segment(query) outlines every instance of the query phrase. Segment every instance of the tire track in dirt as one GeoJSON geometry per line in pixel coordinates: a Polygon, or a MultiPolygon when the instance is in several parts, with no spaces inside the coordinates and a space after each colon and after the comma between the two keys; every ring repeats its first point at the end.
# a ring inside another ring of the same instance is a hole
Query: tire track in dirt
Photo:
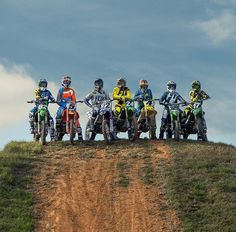
{"type": "Polygon", "coordinates": [[[160,159],[168,159],[168,149],[162,142],[149,142],[149,146],[138,145],[130,146],[128,141],[121,143],[117,143],[107,149],[102,147],[90,148],[70,147],[56,151],[46,151],[39,164],[38,173],[34,178],[35,188],[35,213],[37,221],[35,231],[38,232],[50,231],[54,232],[114,232],[128,232],[145,231],[149,232],[166,231],[178,231],[179,221],[175,213],[169,207],[165,197],[158,183],[151,185],[145,185],[140,175],[140,171],[145,163],[144,158],[148,159],[152,167],[156,168],[159,164],[160,159]],[[119,171],[118,166],[121,161],[126,163],[128,167],[125,173],[129,178],[129,183],[128,187],[121,187],[119,184],[119,171]],[[86,152],[90,151],[90,158],[86,158],[86,152]],[[139,154],[141,155],[133,158],[133,154],[139,154]],[[95,155],[91,157],[91,148],[95,155]],[[120,150],[124,151],[119,153],[120,150]]]}

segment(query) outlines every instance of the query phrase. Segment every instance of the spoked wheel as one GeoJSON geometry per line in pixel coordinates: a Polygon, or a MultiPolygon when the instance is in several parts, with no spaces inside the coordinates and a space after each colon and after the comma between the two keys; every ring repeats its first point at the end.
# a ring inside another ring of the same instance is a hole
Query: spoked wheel
{"type": "Polygon", "coordinates": [[[102,125],[102,131],[104,138],[107,143],[109,143],[113,140],[112,139],[110,131],[110,126],[108,120],[104,119],[106,120],[103,120],[102,125]]]}
{"type": "Polygon", "coordinates": [[[96,135],[96,133],[89,131],[90,127],[90,121],[88,121],[86,126],[85,133],[85,140],[92,141],[95,139],[96,135]]]}
{"type": "Polygon", "coordinates": [[[137,137],[137,123],[136,118],[137,117],[133,116],[130,121],[130,128],[128,130],[128,137],[130,141],[134,141],[137,137]]]}
{"type": "Polygon", "coordinates": [[[180,139],[180,124],[178,120],[177,119],[174,123],[174,139],[177,141],[181,140],[180,139]]]}
{"type": "Polygon", "coordinates": [[[46,143],[46,125],[44,120],[42,121],[41,122],[41,141],[42,145],[45,145],[46,143]]]}
{"type": "Polygon", "coordinates": [[[74,144],[75,132],[74,124],[74,120],[72,118],[69,123],[70,129],[70,143],[73,144],[74,144]]]}

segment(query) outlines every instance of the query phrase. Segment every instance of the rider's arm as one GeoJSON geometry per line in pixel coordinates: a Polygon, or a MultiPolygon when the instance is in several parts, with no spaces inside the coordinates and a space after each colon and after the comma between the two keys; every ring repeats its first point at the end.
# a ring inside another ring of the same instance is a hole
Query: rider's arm
{"type": "Polygon", "coordinates": [[[142,97],[139,90],[137,90],[134,96],[134,100],[136,100],[140,98],[142,98],[142,97]]]}
{"type": "Polygon", "coordinates": [[[76,102],[76,95],[74,90],[72,89],[70,89],[74,92],[73,93],[71,97],[71,101],[73,102],[76,102]]]}
{"type": "Polygon", "coordinates": [[[48,89],[49,99],[50,101],[54,102],[55,100],[55,99],[50,91],[48,89]]]}
{"type": "Polygon", "coordinates": [[[112,95],[113,99],[118,100],[122,99],[121,98],[121,97],[122,96],[118,95],[119,91],[119,87],[115,87],[113,90],[113,94],[112,95]]]}
{"type": "Polygon", "coordinates": [[[159,101],[160,105],[161,104],[165,103],[167,95],[166,91],[161,97],[159,101]]]}
{"type": "Polygon", "coordinates": [[[38,89],[36,89],[35,92],[35,99],[37,100],[41,98],[40,90],[38,89]]]}
{"type": "Polygon", "coordinates": [[[92,103],[91,105],[90,100],[93,98],[93,94],[91,93],[89,94],[85,97],[84,102],[88,107],[92,108],[92,103]]]}
{"type": "Polygon", "coordinates": [[[153,99],[153,97],[151,89],[148,89],[147,94],[147,100],[149,100],[153,99]]]}
{"type": "Polygon", "coordinates": [[[202,98],[205,100],[210,99],[210,96],[203,91],[201,91],[202,98]]]}
{"type": "Polygon", "coordinates": [[[125,100],[130,100],[131,98],[131,93],[130,89],[127,88],[127,92],[125,96],[125,100]]]}

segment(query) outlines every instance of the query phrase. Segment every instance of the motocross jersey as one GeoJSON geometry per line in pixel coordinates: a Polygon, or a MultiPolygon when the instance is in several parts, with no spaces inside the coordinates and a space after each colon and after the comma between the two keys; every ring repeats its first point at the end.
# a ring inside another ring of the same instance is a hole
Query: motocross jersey
{"type": "Polygon", "coordinates": [[[185,101],[179,93],[175,91],[172,93],[171,93],[168,91],[166,91],[161,97],[159,101],[161,102],[159,103],[177,103],[178,101],[185,102],[185,101]]]}
{"type": "Polygon", "coordinates": [[[87,106],[92,107],[94,106],[99,107],[101,106],[102,101],[106,100],[110,100],[110,98],[108,94],[103,90],[97,91],[99,90],[95,90],[93,91],[86,96],[84,101],[87,106]]]}
{"type": "Polygon", "coordinates": [[[71,88],[67,88],[61,87],[59,90],[57,97],[57,101],[59,102],[58,104],[62,107],[66,107],[66,103],[72,102],[70,101],[76,102],[76,98],[75,91],[71,88]]]}
{"type": "Polygon", "coordinates": [[[48,100],[52,101],[56,101],[55,100],[50,91],[46,89],[46,90],[43,91],[39,89],[36,89],[35,92],[35,99],[37,100],[41,98],[50,101],[48,100]]]}
{"type": "Polygon", "coordinates": [[[115,87],[113,90],[113,95],[112,93],[113,99],[114,99],[118,100],[116,102],[116,104],[123,104],[124,102],[124,100],[130,100],[131,98],[131,92],[129,88],[127,87],[122,87],[124,88],[119,87],[115,87]]]}
{"type": "MultiPolygon", "coordinates": [[[[139,90],[137,90],[135,94],[134,99],[136,99],[140,98],[142,100],[151,100],[153,98],[152,93],[152,91],[150,89],[142,90],[140,87],[139,90]]],[[[143,106],[143,102],[139,102],[138,105],[139,108],[143,108],[144,104],[143,106]]]]}
{"type": "Polygon", "coordinates": [[[208,96],[210,95],[208,95],[202,90],[198,91],[192,90],[189,94],[191,102],[195,102],[201,100],[199,101],[204,100],[211,98],[208,96]]]}

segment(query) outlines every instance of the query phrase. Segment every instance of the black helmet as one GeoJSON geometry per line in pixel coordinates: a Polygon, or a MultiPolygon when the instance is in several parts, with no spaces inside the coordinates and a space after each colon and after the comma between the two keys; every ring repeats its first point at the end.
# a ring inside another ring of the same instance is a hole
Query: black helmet
{"type": "Polygon", "coordinates": [[[173,81],[168,81],[167,84],[167,89],[168,91],[172,91],[176,90],[176,83],[173,81]]]}
{"type": "Polygon", "coordinates": [[[46,90],[47,88],[48,83],[46,79],[40,79],[38,83],[38,87],[42,90],[46,90]]]}
{"type": "Polygon", "coordinates": [[[119,78],[117,81],[117,86],[122,87],[126,87],[126,80],[123,78],[119,78]]]}
{"type": "Polygon", "coordinates": [[[103,80],[99,78],[100,79],[96,79],[94,82],[95,89],[100,90],[103,88],[103,80]]]}

